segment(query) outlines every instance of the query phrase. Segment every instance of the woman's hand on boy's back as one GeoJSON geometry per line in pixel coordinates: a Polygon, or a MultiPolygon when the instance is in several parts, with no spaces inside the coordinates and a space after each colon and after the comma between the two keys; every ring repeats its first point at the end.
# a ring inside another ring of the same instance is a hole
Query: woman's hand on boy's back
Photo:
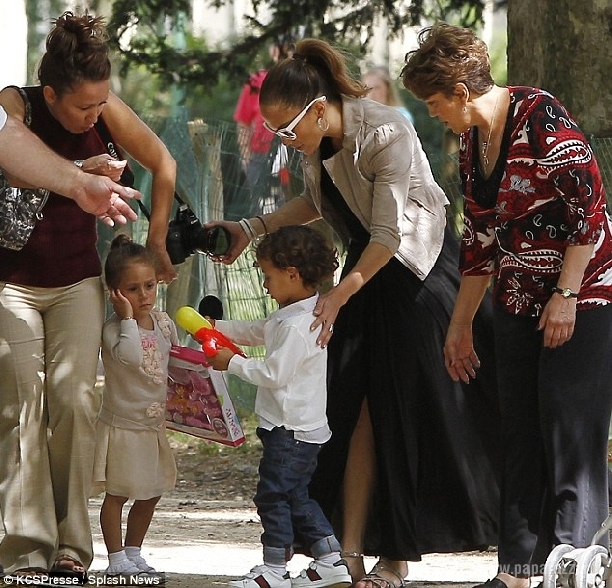
{"type": "Polygon", "coordinates": [[[229,349],[223,347],[219,347],[216,354],[212,357],[208,357],[209,362],[212,368],[218,371],[223,371],[227,370],[231,358],[236,354],[229,349]]]}

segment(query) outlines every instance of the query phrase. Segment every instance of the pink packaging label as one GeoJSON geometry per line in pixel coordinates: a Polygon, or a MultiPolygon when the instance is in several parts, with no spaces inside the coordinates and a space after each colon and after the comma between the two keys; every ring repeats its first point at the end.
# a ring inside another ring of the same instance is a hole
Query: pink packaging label
{"type": "Polygon", "coordinates": [[[184,347],[173,347],[170,354],[168,386],[166,405],[166,424],[168,428],[206,439],[234,446],[244,443],[244,435],[230,397],[222,374],[209,368],[204,352],[184,347]]]}

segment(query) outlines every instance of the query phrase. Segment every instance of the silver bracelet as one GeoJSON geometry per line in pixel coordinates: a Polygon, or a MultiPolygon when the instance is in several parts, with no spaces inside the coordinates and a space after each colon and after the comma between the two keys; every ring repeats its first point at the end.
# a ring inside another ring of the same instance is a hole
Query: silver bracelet
{"type": "Polygon", "coordinates": [[[244,218],[239,221],[240,226],[243,230],[251,242],[252,242],[258,239],[258,235],[251,224],[248,219],[244,218]]]}

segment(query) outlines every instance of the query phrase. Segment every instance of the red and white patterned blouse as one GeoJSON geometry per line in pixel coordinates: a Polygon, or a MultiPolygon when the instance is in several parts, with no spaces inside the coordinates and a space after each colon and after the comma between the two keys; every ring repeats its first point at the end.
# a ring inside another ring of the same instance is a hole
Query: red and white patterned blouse
{"type": "Polygon", "coordinates": [[[493,297],[495,305],[511,314],[538,317],[549,300],[560,273],[566,248],[572,245],[595,244],[594,252],[585,272],[578,300],[579,310],[612,302],[612,224],[607,212],[605,192],[597,162],[585,136],[562,105],[549,93],[532,87],[508,87],[511,99],[500,154],[495,169],[488,179],[483,178],[479,169],[477,128],[461,134],[460,172],[464,195],[464,229],[460,266],[462,274],[468,276],[495,275],[493,297]]]}

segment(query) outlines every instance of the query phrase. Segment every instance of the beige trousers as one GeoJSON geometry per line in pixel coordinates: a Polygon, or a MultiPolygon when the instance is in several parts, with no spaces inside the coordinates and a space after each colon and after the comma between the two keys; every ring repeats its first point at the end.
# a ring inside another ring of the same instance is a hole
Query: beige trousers
{"type": "Polygon", "coordinates": [[[19,286],[0,282],[0,508],[5,534],[0,543],[0,563],[7,571],[34,566],[48,569],[58,554],[66,554],[89,566],[93,557],[92,539],[87,507],[92,475],[97,401],[94,390],[104,312],[104,294],[100,278],[91,278],[70,286],[58,288],[36,288],[19,286]]]}

